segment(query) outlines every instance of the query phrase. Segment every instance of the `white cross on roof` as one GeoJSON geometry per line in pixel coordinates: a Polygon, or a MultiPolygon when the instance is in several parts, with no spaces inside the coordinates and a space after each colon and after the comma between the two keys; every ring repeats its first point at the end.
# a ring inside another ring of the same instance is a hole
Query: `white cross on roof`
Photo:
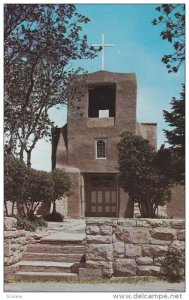
{"type": "Polygon", "coordinates": [[[107,47],[111,47],[115,45],[113,44],[105,44],[104,41],[104,34],[102,34],[102,43],[100,44],[94,44],[91,46],[96,47],[102,47],[102,70],[104,70],[104,48],[107,47]]]}

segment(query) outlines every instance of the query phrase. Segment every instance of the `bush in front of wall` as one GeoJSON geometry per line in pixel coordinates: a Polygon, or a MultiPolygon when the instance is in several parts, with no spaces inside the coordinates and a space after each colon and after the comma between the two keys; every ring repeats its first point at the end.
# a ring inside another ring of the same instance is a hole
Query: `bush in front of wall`
{"type": "Polygon", "coordinates": [[[44,217],[45,220],[51,222],[63,222],[64,218],[64,217],[61,213],[54,211],[53,212],[49,214],[44,217]]]}
{"type": "Polygon", "coordinates": [[[165,256],[163,263],[163,268],[164,274],[169,281],[172,282],[180,282],[184,276],[184,269],[185,263],[184,256],[180,254],[173,251],[168,251],[165,256]]]}
{"type": "Polygon", "coordinates": [[[17,220],[17,229],[23,229],[27,231],[31,231],[33,232],[38,228],[47,227],[47,223],[43,218],[39,217],[34,217],[36,218],[32,220],[26,217],[22,218],[24,217],[18,217],[17,220]]]}

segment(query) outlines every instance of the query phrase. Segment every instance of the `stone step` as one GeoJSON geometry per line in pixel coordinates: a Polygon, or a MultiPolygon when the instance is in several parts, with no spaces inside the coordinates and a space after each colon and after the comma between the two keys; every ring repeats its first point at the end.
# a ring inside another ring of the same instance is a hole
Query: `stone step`
{"type": "Polygon", "coordinates": [[[51,253],[53,254],[45,253],[39,253],[41,252],[32,253],[26,252],[23,257],[22,259],[24,260],[35,261],[40,261],[65,262],[85,262],[85,255],[81,254],[63,254],[51,253]]]}
{"type": "Polygon", "coordinates": [[[79,277],[78,274],[71,273],[55,272],[26,272],[20,271],[15,274],[15,278],[16,280],[29,281],[41,281],[39,280],[45,281],[64,280],[78,280],[79,277]]]}
{"type": "Polygon", "coordinates": [[[30,253],[38,253],[36,252],[44,253],[48,253],[65,254],[85,254],[85,246],[79,245],[54,245],[35,243],[37,244],[32,244],[27,246],[27,252],[30,253]]]}
{"type": "Polygon", "coordinates": [[[31,272],[64,272],[68,273],[72,272],[74,273],[78,273],[78,269],[84,267],[84,263],[76,263],[62,262],[58,262],[40,261],[21,261],[19,264],[19,271],[26,272],[28,272],[28,270],[31,272]]]}
{"type": "Polygon", "coordinates": [[[40,243],[43,244],[65,245],[69,244],[70,245],[85,245],[86,241],[86,235],[84,231],[82,230],[81,232],[73,233],[73,231],[67,231],[69,230],[62,232],[57,232],[49,236],[44,236],[46,237],[41,238],[40,243]]]}

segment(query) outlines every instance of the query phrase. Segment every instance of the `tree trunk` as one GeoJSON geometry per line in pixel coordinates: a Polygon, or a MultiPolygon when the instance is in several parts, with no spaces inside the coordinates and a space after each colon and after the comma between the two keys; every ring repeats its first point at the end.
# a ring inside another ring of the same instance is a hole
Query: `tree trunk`
{"type": "Polygon", "coordinates": [[[15,202],[13,202],[12,205],[12,209],[11,216],[14,216],[14,210],[15,202]]]}
{"type": "Polygon", "coordinates": [[[33,221],[35,220],[34,211],[33,209],[30,209],[28,216],[29,219],[33,221]]]}
{"type": "Polygon", "coordinates": [[[129,195],[129,198],[127,204],[126,210],[124,216],[124,218],[133,218],[134,214],[134,202],[133,198],[129,195]]]}
{"type": "Polygon", "coordinates": [[[7,218],[9,216],[8,211],[7,204],[5,200],[4,204],[6,213],[7,218]]]}
{"type": "Polygon", "coordinates": [[[25,204],[21,203],[22,210],[23,212],[23,216],[26,217],[26,215],[24,205],[25,204]]]}
{"type": "Polygon", "coordinates": [[[151,203],[150,199],[147,199],[146,203],[147,207],[148,217],[150,218],[154,218],[155,216],[153,208],[153,204],[151,203]]]}
{"type": "Polygon", "coordinates": [[[56,200],[54,200],[53,203],[53,213],[57,212],[56,211],[56,200]]]}
{"type": "Polygon", "coordinates": [[[145,199],[145,201],[143,200],[142,199],[139,203],[139,208],[141,213],[141,217],[146,218],[154,218],[155,216],[152,203],[149,201],[151,200],[145,199]]]}
{"type": "Polygon", "coordinates": [[[20,161],[24,161],[24,145],[21,145],[20,152],[19,153],[20,161]]]}
{"type": "Polygon", "coordinates": [[[33,208],[35,214],[35,212],[40,203],[39,201],[33,208]]]}
{"type": "Polygon", "coordinates": [[[25,205],[27,213],[27,217],[31,216],[30,215],[30,206],[29,208],[26,201],[25,205]]]}
{"type": "Polygon", "coordinates": [[[30,168],[31,168],[31,151],[27,151],[27,167],[30,168]]]}

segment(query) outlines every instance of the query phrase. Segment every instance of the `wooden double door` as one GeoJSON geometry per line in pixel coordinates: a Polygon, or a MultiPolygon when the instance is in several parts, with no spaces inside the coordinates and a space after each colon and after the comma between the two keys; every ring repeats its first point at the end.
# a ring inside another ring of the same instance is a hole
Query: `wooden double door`
{"type": "Polygon", "coordinates": [[[116,178],[115,174],[89,174],[85,176],[85,182],[86,190],[85,188],[86,204],[86,216],[93,217],[116,217],[117,215],[117,185],[116,178]]]}

